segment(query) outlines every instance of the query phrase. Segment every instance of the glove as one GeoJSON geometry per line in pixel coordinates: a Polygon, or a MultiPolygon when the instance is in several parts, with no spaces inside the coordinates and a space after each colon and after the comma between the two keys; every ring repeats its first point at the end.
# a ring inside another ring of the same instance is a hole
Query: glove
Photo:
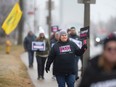
{"type": "Polygon", "coordinates": [[[45,70],[48,74],[49,69],[47,66],[45,69],[45,70]]]}
{"type": "Polygon", "coordinates": [[[37,52],[40,52],[39,48],[38,50],[37,48],[37,52]]]}
{"type": "Polygon", "coordinates": [[[83,45],[82,48],[85,52],[87,49],[87,45],[83,45]]]}

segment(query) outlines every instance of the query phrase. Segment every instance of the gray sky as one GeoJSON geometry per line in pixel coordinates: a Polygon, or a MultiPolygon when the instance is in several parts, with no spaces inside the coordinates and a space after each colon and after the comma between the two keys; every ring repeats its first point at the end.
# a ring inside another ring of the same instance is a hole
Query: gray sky
{"type": "Polygon", "coordinates": [[[116,0],[96,0],[96,4],[91,5],[91,19],[93,22],[106,21],[104,22],[109,21],[107,20],[111,17],[116,17],[116,0]]]}
{"type": "Polygon", "coordinates": [[[78,4],[77,0],[61,0],[63,5],[62,12],[61,11],[62,17],[62,22],[63,28],[71,28],[69,27],[74,26],[78,29],[81,27],[83,27],[84,13],[84,9],[83,4],[78,4]]]}
{"type": "MultiPolygon", "coordinates": [[[[61,27],[59,28],[65,29],[70,28],[68,27],[75,26],[77,28],[83,27],[83,21],[84,13],[84,9],[83,4],[78,4],[77,0],[53,0],[55,3],[55,7],[52,13],[54,14],[52,14],[53,20],[53,25],[58,25],[61,27]]],[[[38,0],[39,5],[37,6],[40,6],[40,26],[41,24],[44,28],[46,22],[45,21],[47,10],[45,6],[46,4],[46,0],[38,0]]]]}
{"type": "MultiPolygon", "coordinates": [[[[76,25],[79,26],[79,24],[82,25],[83,25],[83,6],[82,4],[78,4],[77,1],[78,0],[55,0],[57,6],[59,2],[59,1],[63,1],[62,2],[64,6],[62,9],[63,9],[63,25],[66,27],[70,27],[67,25],[72,24],[69,26],[73,25],[76,26],[76,25]],[[78,22],[78,25],[77,24],[78,22]]],[[[116,0],[96,0],[96,4],[92,4],[91,7],[91,19],[92,21],[98,23],[96,22],[102,21],[107,22],[110,17],[116,17],[116,0]]],[[[46,0],[38,0],[40,1],[39,3],[43,8],[44,6],[44,4],[46,0]]]]}

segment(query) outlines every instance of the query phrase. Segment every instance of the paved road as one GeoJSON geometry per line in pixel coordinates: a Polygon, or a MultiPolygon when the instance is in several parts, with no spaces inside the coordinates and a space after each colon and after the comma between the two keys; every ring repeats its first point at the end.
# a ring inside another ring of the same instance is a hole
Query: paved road
{"type": "MultiPolygon", "coordinates": [[[[57,87],[57,85],[56,81],[52,79],[52,72],[46,73],[45,74],[45,80],[37,80],[37,68],[36,59],[34,58],[35,59],[34,62],[34,67],[31,69],[28,68],[28,60],[27,53],[23,53],[21,56],[22,61],[23,61],[26,66],[28,70],[29,75],[32,81],[35,86],[36,87],[57,87]]],[[[81,64],[79,60],[79,69],[81,66],[81,64]]],[[[74,84],[76,85],[78,83],[74,84]]],[[[75,86],[75,87],[76,87],[77,86],[75,86]]]]}

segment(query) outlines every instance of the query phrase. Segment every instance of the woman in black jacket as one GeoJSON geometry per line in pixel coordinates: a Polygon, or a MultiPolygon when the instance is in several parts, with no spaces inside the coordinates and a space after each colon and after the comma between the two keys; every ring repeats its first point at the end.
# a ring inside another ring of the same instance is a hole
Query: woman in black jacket
{"type": "Polygon", "coordinates": [[[38,42],[44,42],[45,44],[45,50],[37,50],[36,53],[37,64],[38,78],[37,77],[38,80],[43,79],[44,79],[44,75],[45,65],[46,60],[48,56],[49,47],[49,43],[47,38],[45,37],[44,33],[40,33],[39,37],[35,40],[38,42]]]}
{"type": "Polygon", "coordinates": [[[57,76],[56,77],[57,82],[59,87],[65,87],[65,83],[67,83],[68,87],[74,87],[75,77],[76,79],[75,74],[77,69],[76,68],[76,60],[75,55],[81,56],[81,54],[82,56],[85,50],[84,48],[86,48],[86,46],[83,46],[82,49],[79,49],[75,43],[69,40],[68,41],[68,36],[66,32],[65,31],[61,31],[60,33],[60,37],[58,42],[53,46],[50,53],[48,57],[48,60],[46,66],[46,72],[48,72],[50,67],[51,63],[53,63],[53,75],[57,76]]]}
{"type": "Polygon", "coordinates": [[[99,56],[97,56],[91,60],[90,61],[88,66],[86,70],[85,71],[80,84],[79,87],[116,87],[116,36],[113,34],[112,34],[106,38],[104,42],[103,53],[99,56]]]}

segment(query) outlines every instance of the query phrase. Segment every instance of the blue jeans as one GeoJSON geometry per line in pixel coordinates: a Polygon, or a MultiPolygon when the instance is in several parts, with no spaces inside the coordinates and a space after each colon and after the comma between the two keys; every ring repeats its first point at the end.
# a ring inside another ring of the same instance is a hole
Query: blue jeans
{"type": "Polygon", "coordinates": [[[65,87],[65,82],[67,85],[67,87],[74,87],[75,79],[76,78],[75,75],[71,74],[72,75],[60,75],[62,76],[58,75],[56,76],[57,84],[58,82],[58,87],[65,87]]]}
{"type": "Polygon", "coordinates": [[[34,52],[32,51],[28,51],[28,54],[29,66],[33,66],[34,56],[34,52]]]}

